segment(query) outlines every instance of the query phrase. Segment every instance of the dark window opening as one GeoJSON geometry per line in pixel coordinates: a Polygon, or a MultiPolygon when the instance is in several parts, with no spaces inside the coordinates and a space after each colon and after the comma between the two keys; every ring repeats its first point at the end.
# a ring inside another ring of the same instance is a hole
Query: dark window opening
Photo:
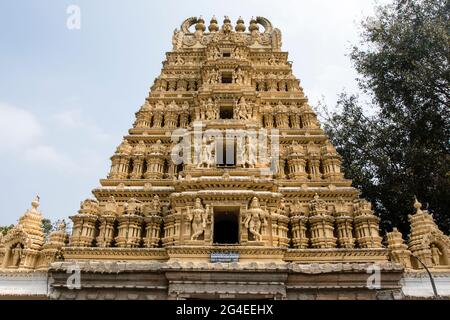
{"type": "Polygon", "coordinates": [[[233,82],[232,79],[232,73],[230,72],[223,72],[222,75],[222,83],[225,84],[231,84],[233,82]]]}
{"type": "Polygon", "coordinates": [[[214,219],[213,240],[214,244],[239,244],[239,208],[214,208],[214,219]]]}
{"type": "Polygon", "coordinates": [[[221,106],[220,109],[220,119],[233,119],[233,107],[231,106],[221,106]]]}
{"type": "Polygon", "coordinates": [[[229,138],[227,139],[218,139],[216,142],[216,163],[218,167],[236,167],[236,142],[234,138],[229,138]]]}
{"type": "Polygon", "coordinates": [[[223,57],[226,58],[230,58],[231,56],[231,52],[223,52],[223,57]]]}

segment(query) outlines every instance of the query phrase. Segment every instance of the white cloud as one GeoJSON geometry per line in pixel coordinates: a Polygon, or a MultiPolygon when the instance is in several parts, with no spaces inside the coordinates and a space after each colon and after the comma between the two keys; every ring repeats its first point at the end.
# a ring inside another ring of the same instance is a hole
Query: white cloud
{"type": "Polygon", "coordinates": [[[89,134],[91,138],[93,138],[99,141],[106,141],[111,137],[89,119],[83,116],[81,109],[68,109],[62,111],[58,113],[53,116],[53,120],[57,122],[58,125],[63,127],[67,129],[75,129],[82,130],[89,134]]]}
{"type": "Polygon", "coordinates": [[[56,169],[61,170],[68,170],[72,171],[78,169],[76,164],[72,160],[66,156],[58,152],[54,147],[47,145],[35,145],[37,146],[32,146],[26,149],[24,153],[24,158],[30,163],[36,165],[41,165],[50,166],[56,169]]]}
{"type": "Polygon", "coordinates": [[[28,111],[11,105],[0,102],[0,152],[6,152],[19,150],[39,140],[42,136],[44,131],[42,126],[34,115],[28,111]]]}
{"type": "MultiPolygon", "coordinates": [[[[82,171],[82,167],[78,165],[76,161],[59,150],[47,141],[49,128],[44,126],[33,113],[22,108],[8,104],[0,102],[0,154],[7,153],[13,159],[17,159],[17,161],[26,161],[28,165],[43,167],[75,173],[82,171]]],[[[55,134],[51,129],[50,132],[55,134]]]]}

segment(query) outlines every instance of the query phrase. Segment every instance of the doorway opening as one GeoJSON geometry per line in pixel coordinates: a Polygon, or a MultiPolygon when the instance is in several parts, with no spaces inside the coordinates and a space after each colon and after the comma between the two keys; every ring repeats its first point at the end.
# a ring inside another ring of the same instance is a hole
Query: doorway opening
{"type": "Polygon", "coordinates": [[[239,244],[239,214],[240,210],[237,206],[237,208],[223,207],[225,208],[214,208],[214,218],[213,241],[214,244],[239,244]]]}

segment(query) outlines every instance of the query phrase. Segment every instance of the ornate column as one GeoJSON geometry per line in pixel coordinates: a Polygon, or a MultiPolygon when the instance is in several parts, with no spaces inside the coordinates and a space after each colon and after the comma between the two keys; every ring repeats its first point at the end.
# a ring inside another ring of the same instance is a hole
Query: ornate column
{"type": "Polygon", "coordinates": [[[300,111],[296,104],[293,103],[290,108],[290,120],[291,128],[296,129],[300,129],[301,127],[300,111]]]}
{"type": "Polygon", "coordinates": [[[165,111],[165,107],[164,102],[160,101],[159,100],[155,106],[155,109],[153,113],[153,128],[161,128],[163,123],[163,115],[165,111]]]}
{"type": "Polygon", "coordinates": [[[383,248],[381,243],[382,239],[379,235],[379,218],[374,215],[371,209],[371,204],[364,200],[355,200],[354,205],[354,220],[355,228],[356,240],[360,248],[383,248]]]}
{"type": "Polygon", "coordinates": [[[325,201],[319,199],[318,193],[316,194],[312,200],[309,205],[309,221],[311,225],[311,242],[313,248],[336,248],[336,239],[334,236],[334,218],[330,215],[326,205],[325,201]]]}
{"type": "Polygon", "coordinates": [[[152,115],[152,108],[151,106],[147,101],[136,114],[136,120],[134,124],[134,128],[139,129],[145,129],[150,128],[152,115]]]}
{"type": "Polygon", "coordinates": [[[178,119],[180,110],[178,110],[178,107],[174,100],[167,107],[167,109],[165,113],[164,127],[172,129],[177,127],[178,123],[178,119]]]}
{"type": "Polygon", "coordinates": [[[133,149],[132,153],[132,157],[133,169],[131,175],[130,173],[130,178],[133,179],[141,179],[143,175],[143,169],[146,150],[146,146],[144,142],[141,140],[133,149]]]}
{"type": "Polygon", "coordinates": [[[107,178],[114,179],[125,179],[128,177],[130,166],[130,156],[132,152],[133,148],[128,142],[125,138],[122,143],[118,147],[115,153],[111,158],[112,162],[112,165],[110,173],[107,178]]]}
{"type": "Polygon", "coordinates": [[[288,158],[289,174],[289,178],[299,180],[305,180],[309,177],[306,172],[306,162],[307,164],[306,157],[304,151],[304,146],[300,145],[295,141],[294,141],[288,150],[288,158]]]}
{"type": "Polygon", "coordinates": [[[181,215],[181,212],[174,210],[167,215],[167,216],[163,217],[164,229],[164,236],[162,239],[163,247],[175,245],[176,242],[179,238],[179,223],[181,215]]]}
{"type": "Polygon", "coordinates": [[[183,128],[187,128],[187,127],[189,124],[189,104],[186,100],[181,107],[180,120],[180,127],[183,128]]]}
{"type": "Polygon", "coordinates": [[[327,144],[323,147],[322,154],[322,160],[324,172],[323,177],[331,181],[343,179],[343,175],[341,172],[341,158],[329,141],[327,144]]]}
{"type": "Polygon", "coordinates": [[[159,243],[160,237],[160,231],[162,219],[161,214],[161,206],[159,198],[156,194],[151,204],[145,205],[143,209],[145,226],[144,246],[148,248],[157,247],[159,243]]]}
{"type": "Polygon", "coordinates": [[[281,199],[281,201],[278,209],[277,209],[271,213],[271,219],[273,246],[284,247],[289,247],[288,229],[289,219],[285,204],[284,199],[281,199]]]}
{"type": "Polygon", "coordinates": [[[320,172],[320,147],[313,142],[311,141],[307,146],[308,159],[307,166],[308,164],[309,178],[312,180],[320,180],[322,176],[320,172]]]}
{"type": "Polygon", "coordinates": [[[144,175],[145,179],[162,179],[164,175],[164,163],[166,156],[166,147],[162,144],[161,140],[158,140],[157,143],[151,146],[146,160],[147,162],[147,170],[144,175]]]}
{"type": "Polygon", "coordinates": [[[307,236],[307,229],[308,213],[307,209],[302,206],[299,200],[296,200],[290,207],[290,218],[292,229],[292,236],[293,244],[294,248],[300,249],[304,249],[308,248],[309,243],[309,239],[307,236]]]}
{"type": "Polygon", "coordinates": [[[140,246],[142,240],[141,236],[142,224],[143,220],[142,213],[142,204],[137,199],[131,198],[126,205],[124,214],[119,217],[118,220],[119,224],[118,229],[118,235],[115,240],[118,247],[123,248],[135,248],[140,246]]]}
{"type": "Polygon", "coordinates": [[[353,217],[351,216],[349,208],[344,200],[341,198],[334,204],[335,214],[335,218],[337,233],[337,241],[340,248],[345,248],[349,249],[354,248],[354,244],[355,240],[354,240],[352,232],[353,228],[353,217]]]}
{"type": "Polygon", "coordinates": [[[73,247],[91,247],[97,235],[97,231],[96,226],[98,220],[99,206],[98,202],[95,200],[87,199],[81,203],[81,207],[77,215],[70,217],[73,223],[72,235],[70,241],[70,245],[73,247]]]}
{"type": "Polygon", "coordinates": [[[289,119],[286,106],[279,102],[276,108],[275,118],[276,126],[277,128],[281,128],[281,129],[285,128],[289,128],[289,119]]]}
{"type": "Polygon", "coordinates": [[[309,105],[305,105],[303,108],[301,115],[302,128],[309,129],[315,129],[319,128],[316,114],[314,112],[309,105]]]}
{"type": "Polygon", "coordinates": [[[104,207],[100,211],[101,213],[99,219],[100,223],[99,230],[99,234],[97,237],[97,246],[105,248],[106,247],[111,247],[114,240],[115,232],[115,224],[118,213],[118,206],[113,196],[111,196],[109,200],[105,203],[104,207]]]}

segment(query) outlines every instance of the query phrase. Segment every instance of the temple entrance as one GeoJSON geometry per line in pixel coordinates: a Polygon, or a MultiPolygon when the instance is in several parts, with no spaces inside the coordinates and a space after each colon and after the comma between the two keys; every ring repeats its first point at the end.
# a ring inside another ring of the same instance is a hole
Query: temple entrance
{"type": "Polygon", "coordinates": [[[213,241],[214,244],[239,244],[239,208],[214,208],[214,218],[213,241]]]}

